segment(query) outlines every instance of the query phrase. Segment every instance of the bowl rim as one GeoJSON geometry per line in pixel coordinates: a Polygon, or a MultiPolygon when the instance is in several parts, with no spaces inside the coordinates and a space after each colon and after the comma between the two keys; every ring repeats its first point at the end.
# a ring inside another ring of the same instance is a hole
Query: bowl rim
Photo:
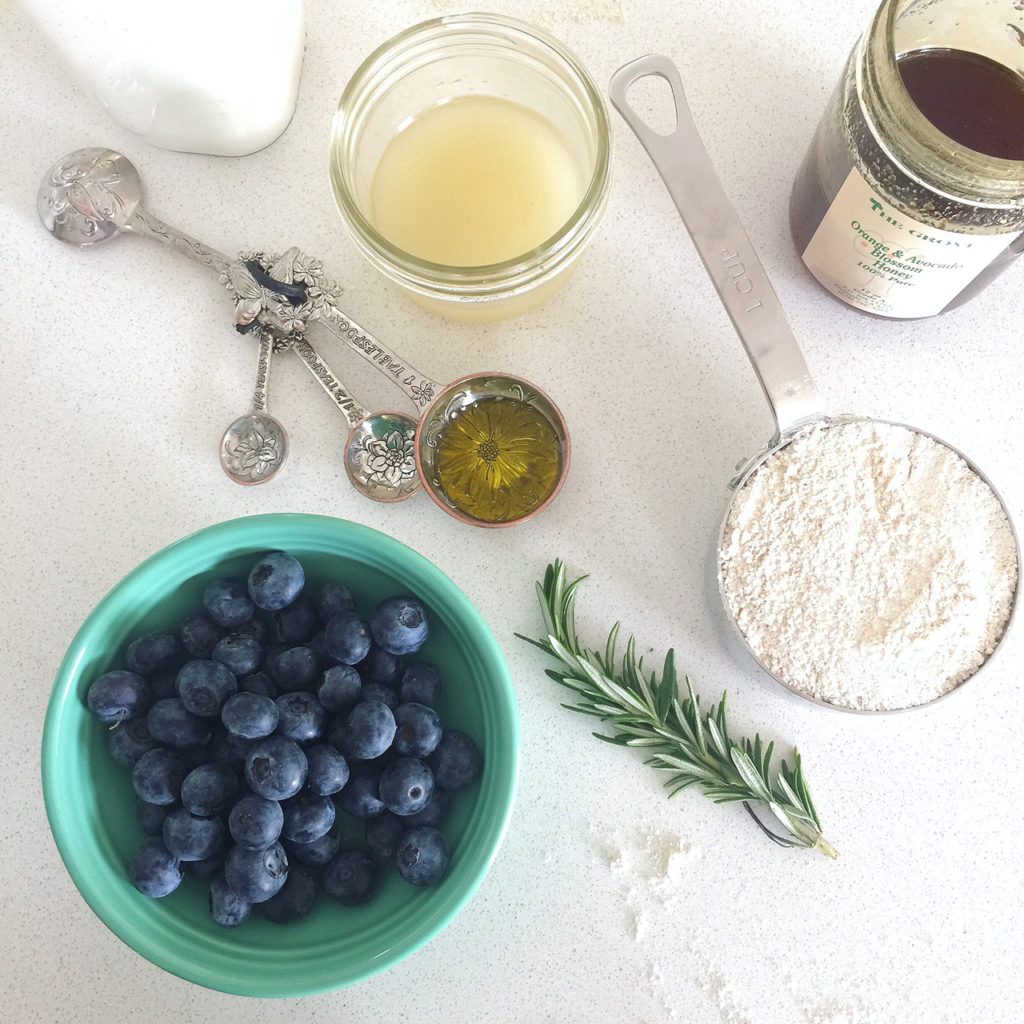
{"type": "Polygon", "coordinates": [[[233,995],[276,998],[319,994],[356,984],[390,968],[419,950],[450,924],[477,891],[496,856],[509,825],[517,788],[520,758],[519,718],[512,677],[502,650],[488,624],[460,588],[431,561],[403,543],[375,529],[335,517],[302,513],[269,513],[226,520],[194,531],[151,554],[107,591],[78,628],[58,669],[48,701],[41,742],[41,774],[44,804],[50,830],[62,860],[76,888],[102,923],[119,939],[150,962],[187,981],[233,995]],[[498,799],[484,826],[472,832],[473,856],[462,860],[463,886],[424,921],[419,928],[357,970],[311,980],[300,972],[292,980],[240,975],[221,980],[208,974],[196,977],[195,962],[140,933],[111,896],[87,873],[84,854],[77,849],[75,831],[70,828],[58,799],[61,726],[79,674],[79,667],[95,632],[103,627],[118,593],[131,582],[146,578],[183,549],[206,543],[274,548],[274,535],[288,528],[312,531],[339,531],[358,541],[359,537],[384,547],[386,556],[397,556],[416,579],[412,587],[424,582],[444,593],[449,620],[467,624],[480,655],[487,664],[507,752],[495,766],[495,783],[498,799]]]}

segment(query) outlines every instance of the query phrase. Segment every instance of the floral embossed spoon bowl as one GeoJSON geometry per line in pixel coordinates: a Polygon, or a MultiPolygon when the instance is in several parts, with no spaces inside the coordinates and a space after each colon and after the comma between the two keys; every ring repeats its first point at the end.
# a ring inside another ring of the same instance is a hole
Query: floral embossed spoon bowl
{"type": "Polygon", "coordinates": [[[270,367],[274,348],[273,340],[267,333],[260,337],[256,386],[249,412],[235,419],[225,430],[220,443],[220,460],[222,468],[231,480],[243,486],[251,486],[267,482],[275,476],[283,464],[287,454],[287,434],[283,425],[269,413],[267,405],[270,367]]]}
{"type": "MultiPolygon", "coordinates": [[[[393,503],[407,499],[419,491],[422,485],[417,473],[414,442],[417,423],[416,419],[401,412],[383,412],[369,414],[357,404],[343,384],[304,336],[276,343],[293,349],[312,376],[321,386],[348,421],[351,428],[344,446],[343,457],[345,471],[353,487],[363,496],[382,503],[393,503]]],[[[274,336],[269,329],[260,328],[261,338],[274,336]]]]}

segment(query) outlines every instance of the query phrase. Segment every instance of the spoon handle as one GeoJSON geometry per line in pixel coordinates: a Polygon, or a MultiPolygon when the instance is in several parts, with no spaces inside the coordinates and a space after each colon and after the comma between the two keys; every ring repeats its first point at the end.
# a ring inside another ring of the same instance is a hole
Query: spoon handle
{"type": "Polygon", "coordinates": [[[648,55],[628,63],[613,75],[609,89],[610,100],[645,148],[664,182],[753,365],[771,409],[776,425],[776,439],[823,417],[825,413],[801,351],[763,267],[717,175],[691,115],[677,67],[666,56],[648,55]],[[661,77],[672,89],[676,114],[676,126],[668,136],[654,132],[628,103],[627,91],[640,77],[661,77]]]}
{"type": "Polygon", "coordinates": [[[260,331],[259,336],[259,343],[257,365],[257,377],[251,407],[251,412],[266,413],[268,406],[269,376],[274,349],[274,343],[272,335],[267,331],[260,331]]]}
{"type": "Polygon", "coordinates": [[[159,219],[139,205],[124,228],[142,236],[157,240],[199,263],[223,274],[233,262],[228,256],[210,247],[159,219]]]}
{"type": "Polygon", "coordinates": [[[357,352],[360,356],[378,369],[406,394],[419,410],[425,409],[440,390],[440,386],[414,368],[349,317],[336,311],[321,317],[321,321],[327,329],[357,352]]]}
{"type": "Polygon", "coordinates": [[[303,337],[298,337],[291,343],[291,348],[299,357],[305,367],[344,414],[350,426],[354,427],[366,418],[366,413],[356,402],[339,379],[309,342],[303,337]]]}

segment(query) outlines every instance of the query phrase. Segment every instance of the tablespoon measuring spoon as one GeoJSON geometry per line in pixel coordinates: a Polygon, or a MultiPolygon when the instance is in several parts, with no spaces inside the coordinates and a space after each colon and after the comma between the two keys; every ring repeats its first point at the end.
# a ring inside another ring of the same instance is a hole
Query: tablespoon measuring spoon
{"type": "MultiPolygon", "coordinates": [[[[826,428],[855,421],[890,423],[861,417],[827,417],[801,351],[763,267],[715,171],[690,112],[676,65],[666,56],[648,55],[626,64],[613,75],[609,89],[610,100],[644,147],[662,178],[745,349],[771,409],[776,429],[767,446],[745,465],[731,484],[735,492],[727,507],[718,538],[719,554],[734,505],[746,482],[775,454],[811,427],[826,428]],[[629,103],[626,93],[641,77],[659,77],[669,84],[675,105],[676,123],[671,133],[655,133],[629,103]]],[[[818,700],[771,672],[754,651],[740,629],[724,588],[719,556],[719,590],[730,626],[745,648],[769,676],[800,697],[829,708],[861,714],[882,714],[894,712],[859,709],[818,700]]],[[[935,435],[906,424],[891,424],[931,438],[960,457],[993,492],[1013,533],[1018,568],[1020,564],[1020,544],[1006,505],[987,477],[962,452],[935,435]]],[[[1009,615],[1000,637],[984,665],[1003,643],[1012,623],[1020,588],[1019,573],[1009,615]]],[[[962,688],[966,679],[951,690],[929,702],[900,710],[929,706],[962,688]]]]}
{"type": "Polygon", "coordinates": [[[220,463],[228,477],[236,483],[248,486],[262,484],[273,478],[282,466],[287,455],[287,434],[283,425],[269,413],[267,406],[270,370],[274,349],[273,338],[268,334],[262,334],[259,340],[257,367],[257,379],[249,411],[229,424],[222,437],[220,447],[220,463]]]}
{"type": "MultiPolygon", "coordinates": [[[[257,315],[266,305],[280,347],[293,347],[307,369],[339,407],[352,428],[345,445],[344,465],[349,479],[359,492],[377,501],[392,502],[407,499],[420,488],[413,452],[415,420],[400,413],[365,414],[309,342],[297,343],[274,312],[287,308],[254,279],[244,260],[233,259],[160,220],[143,207],[141,182],[135,166],[122,154],[106,148],[93,147],[76,151],[60,159],[46,174],[38,191],[37,208],[44,226],[60,241],[81,247],[102,243],[126,231],[158,241],[216,272],[236,297],[236,309],[252,302],[253,315],[242,327],[244,331],[267,325],[257,324],[257,315]]],[[[275,474],[286,454],[287,440],[283,426],[274,420],[280,431],[280,456],[275,465],[268,445],[258,447],[268,468],[259,479],[242,479],[240,470],[229,469],[222,442],[222,464],[230,477],[246,484],[262,482],[275,474]]],[[[261,362],[269,370],[272,348],[264,350],[261,332],[261,362]]],[[[255,407],[252,414],[274,419],[255,407]]],[[[229,426],[224,442],[241,419],[229,426]]]]}
{"type": "MultiPolygon", "coordinates": [[[[319,263],[294,248],[272,259],[269,271],[257,254],[233,260],[155,217],[141,205],[142,185],[136,168],[124,155],[110,149],[90,148],[76,151],[59,160],[45,176],[38,193],[37,208],[44,226],[62,242],[88,247],[129,231],[161,242],[215,271],[236,299],[236,327],[245,333],[259,323],[283,339],[303,336],[310,321],[317,320],[387,376],[422,410],[415,436],[414,452],[419,478],[434,502],[453,517],[476,526],[504,527],[532,518],[556,499],[569,468],[570,446],[566,423],[554,402],[540,389],[522,378],[502,373],[480,373],[461,378],[443,387],[419,373],[337,307],[340,290],[323,273],[319,263]],[[465,513],[448,497],[436,459],[444,432],[467,409],[487,399],[520,403],[540,414],[552,430],[559,457],[557,478],[545,493],[532,493],[528,511],[511,519],[481,520],[465,513]]],[[[375,466],[391,457],[376,448],[375,466]]]]}

